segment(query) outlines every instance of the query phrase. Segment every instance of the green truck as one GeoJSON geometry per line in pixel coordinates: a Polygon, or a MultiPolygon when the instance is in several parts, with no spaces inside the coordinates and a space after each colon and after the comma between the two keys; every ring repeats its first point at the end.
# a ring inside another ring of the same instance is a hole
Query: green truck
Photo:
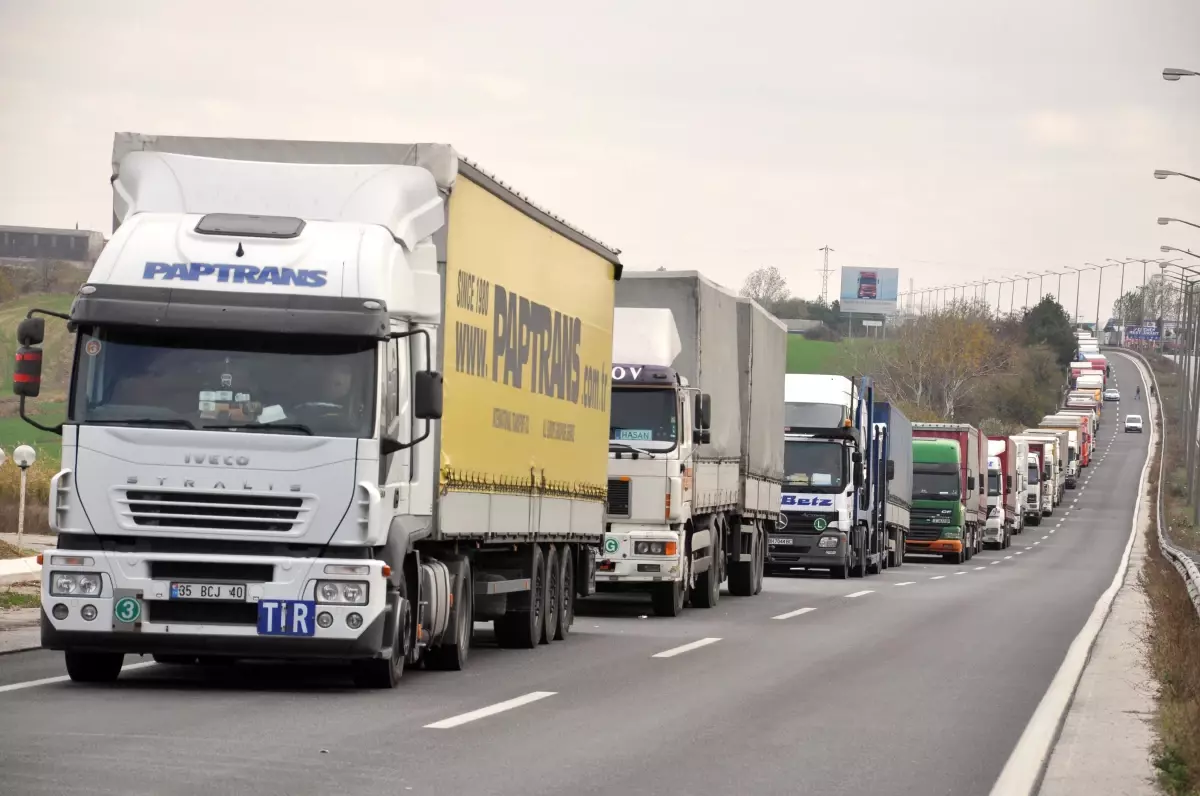
{"type": "Polygon", "coordinates": [[[913,436],[913,490],[908,547],[908,553],[940,554],[950,563],[961,563],[969,558],[974,551],[963,499],[962,469],[963,457],[959,443],[951,439],[924,438],[913,436]]]}

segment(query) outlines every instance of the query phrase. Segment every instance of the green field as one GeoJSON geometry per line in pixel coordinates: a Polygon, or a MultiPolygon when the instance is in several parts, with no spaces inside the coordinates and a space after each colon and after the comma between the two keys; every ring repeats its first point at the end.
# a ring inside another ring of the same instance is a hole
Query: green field
{"type": "MultiPolygon", "coordinates": [[[[51,463],[57,468],[61,453],[61,436],[34,428],[18,416],[0,417],[0,448],[10,457],[13,449],[19,445],[27,444],[35,448],[38,454],[38,459],[51,463]]],[[[30,415],[43,424],[51,426],[62,422],[65,417],[65,402],[44,402],[35,400],[26,404],[31,409],[38,413],[30,415]]]]}
{"type": "Polygon", "coordinates": [[[811,341],[798,334],[788,335],[787,373],[818,374],[837,374],[846,375],[853,370],[855,348],[865,344],[863,340],[845,340],[838,342],[811,341]]]}

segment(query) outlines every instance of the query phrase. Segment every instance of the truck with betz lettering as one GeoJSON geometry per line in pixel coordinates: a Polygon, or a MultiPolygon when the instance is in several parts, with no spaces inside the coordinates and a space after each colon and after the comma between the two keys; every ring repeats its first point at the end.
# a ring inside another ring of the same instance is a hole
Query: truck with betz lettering
{"type": "Polygon", "coordinates": [[[567,637],[577,598],[593,593],[595,556],[604,528],[614,287],[622,271],[617,251],[572,227],[465,160],[449,146],[188,138],[117,134],[113,151],[114,233],[66,315],[34,309],[20,325],[14,389],[25,403],[38,395],[45,316],[55,316],[76,332],[67,420],[49,429],[62,434],[62,470],[52,479],[49,509],[58,544],[44,553],[42,645],[65,653],[68,675],[78,681],[117,679],[127,654],[147,654],[168,665],[247,658],[343,661],[361,687],[394,687],[408,666],[455,670],[466,666],[476,622],[491,621],[500,647],[530,648],[567,637]]]}
{"type": "Polygon", "coordinates": [[[723,581],[734,596],[750,596],[761,592],[768,534],[778,520],[783,462],[783,440],[776,431],[782,425],[787,328],[754,301],[737,296],[694,272],[627,272],[616,288],[606,530],[596,572],[598,591],[649,592],[656,615],[677,616],[688,601],[695,607],[711,608],[717,604],[723,581]]]}

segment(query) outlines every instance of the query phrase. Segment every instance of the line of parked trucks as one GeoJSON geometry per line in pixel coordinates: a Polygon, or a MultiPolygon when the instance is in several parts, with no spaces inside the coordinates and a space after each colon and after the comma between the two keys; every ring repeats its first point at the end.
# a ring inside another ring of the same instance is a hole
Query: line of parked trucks
{"type": "Polygon", "coordinates": [[[759,306],[691,272],[623,273],[618,252],[548,213],[444,146],[188,138],[121,133],[113,150],[114,233],[67,314],[35,309],[19,324],[14,386],[27,422],[62,435],[62,469],[51,481],[49,511],[58,546],[43,553],[42,646],[65,652],[68,674],[77,681],[118,678],[126,654],[148,654],[164,664],[258,658],[345,660],[361,686],[392,688],[410,666],[456,670],[466,666],[476,622],[492,622],[500,646],[530,648],[567,638],[578,600],[605,591],[646,591],[660,616],[717,604],[724,582],[735,597],[757,595],[767,574],[810,565],[846,579],[901,565],[906,553],[934,553],[959,562],[1050,514],[1086,462],[1101,410],[1086,381],[1057,414],[1016,437],[988,439],[969,425],[910,423],[897,408],[877,399],[871,378],[786,374],[787,328],[759,306]],[[45,317],[65,321],[75,334],[68,418],[55,427],[26,416],[25,403],[39,394],[45,317]]]}

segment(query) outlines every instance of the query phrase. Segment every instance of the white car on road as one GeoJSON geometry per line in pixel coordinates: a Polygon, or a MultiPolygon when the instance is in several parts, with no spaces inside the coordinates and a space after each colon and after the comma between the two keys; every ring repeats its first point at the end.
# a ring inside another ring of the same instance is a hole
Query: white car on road
{"type": "Polygon", "coordinates": [[[1109,388],[1104,391],[1103,396],[1104,401],[1108,402],[1113,401],[1120,401],[1120,394],[1118,389],[1114,388],[1109,388]]]}
{"type": "Polygon", "coordinates": [[[1134,432],[1141,433],[1143,426],[1142,416],[1135,414],[1126,415],[1124,426],[1125,432],[1134,432]]]}

